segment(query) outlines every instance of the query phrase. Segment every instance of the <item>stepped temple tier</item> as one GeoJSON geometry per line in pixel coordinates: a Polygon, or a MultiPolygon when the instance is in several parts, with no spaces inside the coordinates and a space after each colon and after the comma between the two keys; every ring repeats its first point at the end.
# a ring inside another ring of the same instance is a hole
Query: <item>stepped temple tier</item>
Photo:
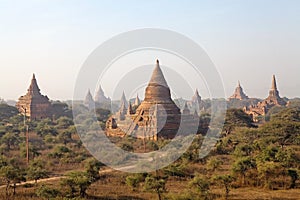
{"type": "Polygon", "coordinates": [[[31,119],[41,119],[49,117],[52,117],[50,113],[51,108],[51,104],[48,97],[41,94],[34,73],[30,85],[27,91],[26,95],[20,97],[16,105],[16,106],[20,113],[24,114],[25,115],[31,119]]]}
{"type": "Polygon", "coordinates": [[[149,82],[145,90],[145,97],[141,104],[138,96],[133,104],[137,107],[135,112],[133,111],[131,103],[126,101],[125,94],[122,95],[119,111],[109,118],[106,124],[106,134],[110,136],[121,136],[130,135],[138,138],[142,138],[152,140],[156,140],[159,138],[174,138],[178,131],[179,127],[182,123],[187,126],[193,127],[193,126],[198,128],[199,121],[199,117],[191,114],[186,104],[182,113],[180,109],[171,98],[170,88],[169,88],[159,64],[158,59],[149,82]]]}
{"type": "Polygon", "coordinates": [[[277,88],[277,85],[275,75],[273,75],[272,79],[272,83],[271,88],[269,92],[269,96],[265,99],[257,104],[258,105],[253,105],[246,107],[243,108],[244,112],[245,112],[250,115],[251,115],[254,121],[258,121],[258,117],[260,116],[264,116],[272,107],[277,106],[286,106],[286,101],[280,97],[279,92],[277,88]]]}
{"type": "Polygon", "coordinates": [[[235,99],[242,100],[249,99],[247,95],[243,92],[243,88],[241,86],[239,80],[238,82],[238,86],[237,86],[233,95],[229,97],[229,101],[231,99],[235,99]]]}

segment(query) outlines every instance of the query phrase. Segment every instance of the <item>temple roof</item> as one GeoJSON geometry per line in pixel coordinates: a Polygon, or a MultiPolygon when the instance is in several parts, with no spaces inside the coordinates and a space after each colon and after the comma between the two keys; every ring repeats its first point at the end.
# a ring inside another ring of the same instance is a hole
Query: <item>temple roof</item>
{"type": "Polygon", "coordinates": [[[273,75],[272,80],[272,84],[271,89],[273,90],[277,90],[277,85],[275,75],[273,75]]]}
{"type": "Polygon", "coordinates": [[[154,84],[160,85],[166,87],[168,87],[167,83],[165,79],[159,64],[159,60],[156,60],[156,66],[152,74],[151,78],[149,82],[149,85],[154,84]]]}
{"type": "Polygon", "coordinates": [[[37,83],[35,76],[35,74],[33,74],[33,75],[30,86],[29,86],[28,90],[27,90],[30,95],[40,95],[40,90],[37,83]]]}
{"type": "Polygon", "coordinates": [[[120,108],[124,105],[125,108],[127,108],[127,102],[125,94],[125,92],[123,91],[120,102],[120,108]]]}
{"type": "Polygon", "coordinates": [[[238,85],[235,90],[234,94],[230,97],[228,98],[231,99],[237,99],[241,100],[250,98],[244,93],[242,86],[241,88],[240,80],[239,82],[238,80],[238,85]]]}
{"type": "Polygon", "coordinates": [[[199,94],[198,89],[196,89],[194,95],[192,97],[192,102],[196,103],[196,102],[200,103],[201,101],[201,96],[199,94]]]}

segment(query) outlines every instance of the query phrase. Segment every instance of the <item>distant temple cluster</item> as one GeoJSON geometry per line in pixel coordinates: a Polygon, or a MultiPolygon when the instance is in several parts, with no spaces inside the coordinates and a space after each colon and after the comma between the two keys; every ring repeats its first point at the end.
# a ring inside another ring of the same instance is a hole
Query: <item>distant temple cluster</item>
{"type": "MultiPolygon", "coordinates": [[[[151,140],[156,140],[159,138],[173,138],[176,134],[181,124],[185,125],[185,132],[193,131],[188,128],[197,127],[197,133],[199,129],[199,114],[205,111],[205,105],[201,98],[197,89],[190,100],[176,103],[172,100],[170,90],[159,64],[158,59],[149,82],[145,90],[145,97],[142,102],[137,94],[136,99],[127,101],[124,91],[118,107],[109,97],[106,97],[101,85],[93,98],[89,89],[83,103],[90,112],[96,108],[104,108],[109,109],[114,105],[117,111],[106,121],[106,134],[110,136],[122,136],[130,135],[139,138],[145,138],[151,140]],[[179,105],[184,106],[179,109],[179,105]]],[[[34,73],[27,93],[19,98],[16,106],[20,113],[32,120],[37,120],[66,114],[67,105],[52,103],[46,95],[42,95],[38,86],[34,73]]],[[[243,111],[253,117],[253,121],[258,122],[261,116],[265,116],[269,110],[275,106],[286,106],[287,102],[279,96],[275,75],[273,75],[271,88],[268,97],[263,100],[256,99],[253,102],[244,92],[239,81],[233,95],[228,98],[228,101],[246,103],[248,104],[238,104],[243,106],[243,111]]]]}
{"type": "MultiPolygon", "coordinates": [[[[258,122],[258,118],[267,114],[267,113],[272,107],[277,106],[286,106],[287,102],[282,98],[280,97],[279,92],[277,88],[277,85],[275,75],[273,75],[271,88],[269,92],[269,96],[265,99],[259,102],[255,105],[245,106],[243,107],[244,112],[252,116],[253,121],[258,122]]],[[[244,93],[239,81],[238,86],[235,90],[234,94],[230,97],[229,96],[229,100],[235,100],[233,99],[241,100],[245,100],[249,99],[248,96],[244,93]]]]}
{"type": "Polygon", "coordinates": [[[110,98],[105,96],[104,92],[101,86],[99,86],[99,88],[96,94],[94,99],[89,89],[88,92],[84,101],[84,105],[90,110],[92,110],[99,107],[106,108],[110,108],[111,100],[110,98]]]}

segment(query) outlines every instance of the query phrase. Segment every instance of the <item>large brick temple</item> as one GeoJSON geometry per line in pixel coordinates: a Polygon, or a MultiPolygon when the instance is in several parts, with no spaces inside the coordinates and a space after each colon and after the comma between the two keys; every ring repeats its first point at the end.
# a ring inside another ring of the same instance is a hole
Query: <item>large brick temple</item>
{"type": "Polygon", "coordinates": [[[152,140],[156,140],[159,138],[173,138],[176,134],[179,128],[182,119],[184,119],[185,125],[189,124],[191,127],[196,124],[199,117],[196,113],[191,115],[186,103],[182,112],[178,106],[174,102],[171,98],[170,88],[169,88],[159,64],[158,59],[150,80],[145,90],[145,98],[138,106],[135,112],[133,111],[131,103],[126,101],[124,94],[122,95],[120,108],[119,111],[109,118],[106,124],[106,133],[110,136],[123,136],[128,135],[140,138],[144,138],[152,140]]]}
{"type": "Polygon", "coordinates": [[[41,94],[35,77],[35,73],[33,75],[30,86],[29,87],[26,94],[18,99],[16,106],[20,113],[27,116],[30,119],[36,120],[45,118],[50,117],[51,117],[51,104],[48,97],[41,94]]]}

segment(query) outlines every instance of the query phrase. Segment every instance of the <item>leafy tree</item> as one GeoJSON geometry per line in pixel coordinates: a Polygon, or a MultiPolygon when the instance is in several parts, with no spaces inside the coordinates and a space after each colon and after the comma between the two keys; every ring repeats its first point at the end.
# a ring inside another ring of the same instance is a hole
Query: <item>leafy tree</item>
{"type": "Polygon", "coordinates": [[[166,190],[165,186],[166,184],[166,178],[163,178],[159,176],[153,176],[149,174],[146,178],[145,180],[145,184],[144,186],[146,191],[152,191],[157,193],[158,197],[159,200],[163,199],[162,198],[162,192],[163,194],[166,190]]]}
{"type": "Polygon", "coordinates": [[[36,127],[35,129],[38,135],[42,136],[40,137],[44,137],[44,136],[49,134],[55,136],[58,134],[58,133],[54,126],[52,125],[54,125],[52,121],[48,119],[43,119],[42,121],[38,122],[36,127]]]}
{"type": "Polygon", "coordinates": [[[36,194],[37,196],[42,198],[45,199],[49,200],[53,198],[56,198],[60,193],[60,191],[56,189],[48,187],[48,186],[43,185],[41,186],[36,190],[36,194]]]}
{"type": "Polygon", "coordinates": [[[223,161],[213,157],[211,157],[207,162],[207,168],[213,172],[215,172],[218,168],[219,170],[219,168],[223,163],[223,161]]]}
{"type": "Polygon", "coordinates": [[[68,131],[69,130],[65,130],[63,131],[58,134],[58,138],[60,142],[61,142],[65,145],[70,142],[72,141],[72,132],[68,131]]]}
{"type": "Polygon", "coordinates": [[[190,182],[190,184],[189,182],[190,187],[195,187],[200,194],[201,197],[205,200],[207,200],[209,198],[210,188],[210,183],[205,177],[198,175],[196,175],[190,182]]]}
{"type": "Polygon", "coordinates": [[[133,174],[135,175],[131,175],[126,177],[126,181],[125,181],[127,185],[131,187],[133,191],[137,191],[136,190],[141,182],[145,181],[145,174],[133,174]]]}
{"type": "Polygon", "coordinates": [[[28,169],[27,170],[27,176],[29,179],[33,179],[35,182],[36,184],[39,179],[40,179],[49,177],[49,173],[46,171],[45,166],[45,162],[40,159],[34,159],[30,164],[28,169]]]}
{"type": "Polygon", "coordinates": [[[228,199],[231,186],[232,183],[234,179],[232,176],[227,174],[228,175],[217,175],[212,178],[213,181],[217,184],[224,186],[225,192],[225,198],[226,200],[228,199]]]}
{"type": "Polygon", "coordinates": [[[11,183],[13,183],[13,195],[15,195],[16,191],[15,192],[16,187],[16,183],[18,183],[25,180],[25,179],[24,175],[20,169],[11,165],[6,165],[8,166],[2,166],[0,169],[0,176],[5,180],[6,186],[6,196],[10,195],[8,190],[11,183]]]}
{"type": "Polygon", "coordinates": [[[169,176],[181,177],[185,177],[189,175],[186,172],[187,165],[186,167],[186,165],[182,163],[183,164],[178,164],[174,163],[163,169],[164,170],[164,174],[168,175],[169,176]]]}
{"type": "Polygon", "coordinates": [[[223,131],[225,134],[226,135],[230,134],[236,127],[255,127],[252,122],[252,118],[240,109],[228,109],[226,114],[225,121],[223,129],[223,131]]]}
{"type": "Polygon", "coordinates": [[[102,163],[94,158],[90,158],[85,161],[85,170],[91,182],[94,182],[100,179],[100,177],[99,173],[100,169],[103,165],[102,163]]]}
{"type": "Polygon", "coordinates": [[[57,146],[55,146],[55,147],[51,153],[49,153],[49,156],[55,158],[60,158],[65,157],[63,156],[67,153],[70,153],[71,151],[68,147],[59,145],[57,146]]]}
{"type": "Polygon", "coordinates": [[[9,119],[11,117],[16,116],[19,112],[16,107],[12,106],[9,105],[4,103],[0,103],[0,121],[7,119],[9,119]]]}
{"type": "Polygon", "coordinates": [[[271,189],[272,185],[270,182],[270,179],[273,177],[275,177],[280,174],[283,169],[282,168],[281,164],[276,162],[270,161],[266,161],[268,162],[259,162],[257,165],[257,169],[260,176],[264,181],[264,187],[267,188],[271,189]]]}
{"type": "Polygon", "coordinates": [[[272,116],[271,119],[271,121],[276,121],[278,120],[288,122],[300,122],[300,106],[298,107],[287,108],[282,110],[280,111],[282,112],[276,113],[278,114],[272,116]]]}
{"type": "MultiPolygon", "coordinates": [[[[41,152],[40,154],[38,147],[37,149],[36,145],[32,145],[30,142],[29,147],[29,158],[32,159],[33,159],[41,155],[41,152]]],[[[24,141],[23,143],[22,143],[18,146],[20,146],[20,153],[22,157],[26,158],[27,153],[26,144],[24,141]]]]}
{"type": "Polygon", "coordinates": [[[18,145],[20,141],[20,138],[14,133],[9,132],[7,133],[1,138],[0,143],[5,144],[7,148],[7,150],[11,150],[11,148],[18,145]]]}
{"type": "Polygon", "coordinates": [[[246,172],[250,169],[255,167],[256,165],[255,161],[250,157],[243,157],[238,159],[233,163],[232,169],[233,173],[238,175],[242,177],[242,183],[244,186],[245,182],[246,172]]]}
{"type": "Polygon", "coordinates": [[[74,123],[72,119],[65,116],[58,118],[56,122],[57,124],[57,126],[56,127],[60,129],[66,129],[73,125],[74,125],[74,123]]]}
{"type": "Polygon", "coordinates": [[[80,197],[85,197],[86,195],[86,191],[88,188],[92,183],[92,182],[88,176],[89,175],[85,172],[75,171],[71,172],[70,172],[65,175],[65,179],[64,177],[61,181],[61,185],[69,187],[70,193],[70,197],[74,197],[78,191],[80,197]]]}

